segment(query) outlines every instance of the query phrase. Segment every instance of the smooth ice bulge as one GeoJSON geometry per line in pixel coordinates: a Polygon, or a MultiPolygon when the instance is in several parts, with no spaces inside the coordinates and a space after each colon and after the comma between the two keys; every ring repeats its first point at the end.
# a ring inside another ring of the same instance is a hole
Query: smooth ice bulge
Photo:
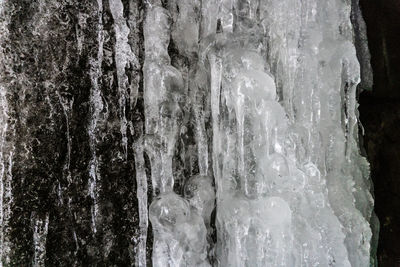
{"type": "Polygon", "coordinates": [[[206,262],[206,235],[207,231],[202,218],[198,213],[192,211],[188,201],[172,192],[168,193],[162,194],[154,200],[149,209],[149,215],[155,234],[153,256],[153,263],[157,266],[209,266],[206,262]]]}

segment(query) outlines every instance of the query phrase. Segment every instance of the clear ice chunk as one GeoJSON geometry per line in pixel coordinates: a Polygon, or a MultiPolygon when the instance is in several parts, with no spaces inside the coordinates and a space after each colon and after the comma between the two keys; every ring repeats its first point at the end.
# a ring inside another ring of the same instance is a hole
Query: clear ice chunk
{"type": "Polygon", "coordinates": [[[169,192],[158,196],[152,203],[149,208],[149,217],[153,227],[154,232],[153,261],[153,266],[208,266],[206,258],[207,255],[206,250],[206,237],[207,231],[201,216],[192,211],[188,201],[172,192],[169,192]]]}

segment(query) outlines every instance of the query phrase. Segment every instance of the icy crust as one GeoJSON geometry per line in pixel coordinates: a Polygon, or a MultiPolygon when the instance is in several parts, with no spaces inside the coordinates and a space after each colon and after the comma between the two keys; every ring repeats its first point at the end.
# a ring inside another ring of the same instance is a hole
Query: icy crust
{"type": "Polygon", "coordinates": [[[360,73],[353,43],[353,30],[350,21],[350,3],[339,0],[320,1],[314,0],[299,1],[209,0],[191,2],[175,0],[166,9],[156,2],[149,5],[144,29],[146,54],[144,69],[145,82],[146,146],[150,159],[154,194],[161,192],[151,205],[149,211],[154,233],[153,262],[155,266],[307,266],[366,266],[370,265],[371,220],[373,204],[370,187],[368,162],[359,154],[355,95],[360,73]],[[193,111],[199,170],[200,174],[186,178],[183,197],[173,192],[174,185],[173,156],[187,110],[193,111]],[[172,67],[167,46],[172,42],[179,55],[187,59],[189,66],[185,69],[178,60],[172,67]],[[211,242],[211,213],[216,208],[216,245],[211,242]],[[210,118],[211,136],[207,137],[205,126],[210,118]],[[201,19],[196,15],[196,10],[201,10],[201,19]]]}

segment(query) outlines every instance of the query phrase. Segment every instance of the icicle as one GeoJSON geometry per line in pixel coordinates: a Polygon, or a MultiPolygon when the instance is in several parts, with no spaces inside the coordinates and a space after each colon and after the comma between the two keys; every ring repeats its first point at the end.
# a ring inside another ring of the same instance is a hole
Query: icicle
{"type": "MultiPolygon", "coordinates": [[[[5,65],[0,65],[0,267],[7,266],[10,264],[10,254],[11,250],[10,235],[10,229],[11,207],[13,200],[12,189],[13,171],[12,173],[14,151],[15,149],[13,143],[8,141],[15,133],[13,123],[9,121],[9,104],[7,100],[7,85],[3,79],[2,75],[7,71],[11,71],[11,67],[5,53],[4,48],[0,45],[0,61],[5,65]]],[[[8,27],[10,16],[6,11],[6,2],[1,0],[0,1],[0,43],[5,43],[9,34],[8,27]]]]}
{"type": "Polygon", "coordinates": [[[34,267],[40,267],[45,266],[46,248],[46,242],[48,231],[49,217],[49,213],[47,213],[43,216],[33,212],[32,214],[33,234],[34,254],[33,263],[32,263],[34,267]]]}
{"type": "MultiPolygon", "coordinates": [[[[61,96],[59,92],[57,92],[57,94],[58,98],[63,110],[64,116],[66,121],[66,125],[67,131],[66,129],[67,149],[67,153],[65,163],[63,167],[63,172],[65,177],[69,184],[71,184],[72,180],[70,168],[71,154],[71,145],[72,143],[70,133],[70,120],[72,109],[74,99],[69,99],[66,97],[61,96]]],[[[63,203],[63,190],[60,185],[60,182],[58,182],[58,192],[59,202],[61,206],[63,203]]]]}
{"type": "MultiPolygon", "coordinates": [[[[12,177],[13,153],[13,148],[7,153],[8,148],[5,141],[5,136],[9,127],[7,123],[4,123],[1,132],[0,155],[1,168],[0,171],[0,266],[7,266],[10,262],[10,253],[11,245],[9,239],[9,226],[11,214],[11,206],[13,198],[11,188],[12,177]]],[[[6,107],[5,102],[1,101],[4,109],[6,107]]],[[[1,118],[6,118],[2,116],[6,115],[3,113],[1,118]]]]}
{"type": "Polygon", "coordinates": [[[140,234],[139,238],[138,251],[136,258],[136,266],[142,267],[146,267],[146,244],[147,240],[148,220],[148,212],[147,189],[147,177],[145,171],[145,164],[143,155],[144,151],[143,147],[144,145],[142,139],[139,139],[134,147],[135,155],[136,180],[137,184],[137,191],[136,193],[138,201],[139,211],[139,228],[140,234]]]}
{"type": "Polygon", "coordinates": [[[208,79],[206,71],[202,66],[201,63],[199,63],[192,77],[190,77],[190,87],[192,91],[192,99],[194,115],[195,122],[196,128],[197,152],[199,169],[199,174],[203,176],[208,175],[209,171],[209,159],[208,142],[207,131],[205,123],[207,119],[209,111],[208,112],[209,107],[207,106],[209,98],[208,86],[203,83],[208,79]]]}
{"type": "Polygon", "coordinates": [[[153,163],[161,161],[161,167],[159,175],[156,169],[156,173],[152,172],[153,185],[157,186],[161,192],[167,192],[173,190],[174,179],[172,171],[172,158],[182,119],[181,109],[179,104],[182,93],[183,83],[183,79],[181,73],[175,68],[169,65],[170,59],[168,54],[169,32],[170,28],[167,11],[159,6],[154,6],[147,11],[146,19],[144,29],[146,59],[144,65],[144,95],[146,122],[146,143],[153,159],[153,163]]]}
{"type": "Polygon", "coordinates": [[[126,73],[126,68],[136,65],[138,60],[132,51],[128,41],[128,36],[130,31],[127,25],[126,19],[124,17],[124,7],[121,0],[109,0],[109,4],[112,16],[114,20],[114,28],[116,37],[115,52],[115,58],[118,84],[119,104],[120,128],[122,138],[122,142],[125,158],[126,160],[128,147],[127,129],[128,125],[126,115],[126,107],[128,99],[128,90],[129,84],[128,77],[126,73]]]}
{"type": "Polygon", "coordinates": [[[222,186],[220,185],[222,177],[220,171],[220,158],[219,152],[221,148],[221,134],[219,127],[219,120],[220,112],[219,108],[220,102],[220,93],[222,74],[222,63],[220,58],[213,54],[210,54],[209,56],[211,79],[211,110],[212,118],[213,140],[213,149],[212,153],[213,157],[213,167],[214,175],[217,187],[217,197],[221,189],[222,191],[222,186]]]}
{"type": "Polygon", "coordinates": [[[103,37],[102,16],[103,8],[102,1],[98,0],[99,16],[98,20],[99,24],[97,41],[99,46],[97,56],[97,58],[92,60],[90,72],[91,81],[92,85],[90,95],[90,108],[91,118],[88,130],[90,140],[90,144],[89,144],[92,156],[89,165],[89,194],[93,200],[93,204],[91,208],[92,222],[92,229],[95,234],[97,231],[97,222],[100,215],[98,200],[99,194],[99,188],[98,181],[100,181],[99,164],[96,153],[97,131],[97,125],[100,118],[100,114],[104,107],[100,89],[98,82],[102,74],[101,67],[103,56],[103,37]]]}

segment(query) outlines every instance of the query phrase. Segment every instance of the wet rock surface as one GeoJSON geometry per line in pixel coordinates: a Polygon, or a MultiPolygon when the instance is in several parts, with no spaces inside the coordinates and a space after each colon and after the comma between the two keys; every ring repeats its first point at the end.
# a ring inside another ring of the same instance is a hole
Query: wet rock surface
{"type": "Polygon", "coordinates": [[[380,229],[378,253],[379,266],[400,266],[400,246],[398,240],[400,233],[400,159],[399,155],[400,147],[399,139],[400,111],[400,52],[399,48],[400,42],[399,34],[400,30],[400,2],[395,0],[384,0],[376,1],[360,0],[360,4],[367,27],[368,40],[371,57],[371,63],[373,71],[374,84],[372,90],[363,92],[360,96],[360,118],[365,130],[364,144],[371,166],[371,175],[374,182],[375,198],[375,210],[380,221],[380,229]]]}
{"type": "Polygon", "coordinates": [[[364,92],[360,97],[361,107],[360,105],[361,120],[365,129],[364,145],[371,165],[371,175],[374,181],[375,203],[375,210],[380,221],[380,230],[378,248],[378,256],[379,266],[398,266],[400,263],[400,247],[398,243],[398,236],[400,236],[400,180],[400,172],[399,165],[400,159],[399,148],[400,144],[398,137],[400,134],[400,110],[399,106],[400,102],[386,99],[378,99],[364,92]]]}
{"type": "Polygon", "coordinates": [[[140,96],[142,39],[140,29],[142,7],[140,2],[123,2],[126,20],[136,25],[137,31],[132,31],[127,40],[135,50],[136,62],[125,65],[128,87],[124,101],[118,89],[119,84],[115,51],[116,41],[115,22],[109,6],[111,2],[81,1],[7,1],[3,3],[6,14],[0,21],[5,24],[1,47],[6,64],[2,64],[2,85],[7,88],[2,96],[4,117],[2,123],[4,140],[2,146],[3,173],[5,177],[3,186],[4,206],[8,208],[8,213],[3,213],[2,226],[10,231],[4,234],[2,246],[9,249],[2,259],[6,266],[35,266],[128,266],[135,260],[138,226],[138,211],[136,193],[135,163],[133,146],[142,130],[143,103],[140,96]],[[36,242],[33,238],[34,225],[45,220],[48,224],[46,231],[39,231],[38,237],[46,237],[36,242]],[[120,129],[125,122],[126,136],[122,136],[120,129]],[[40,250],[38,245],[45,245],[45,258],[40,250]],[[6,190],[12,191],[12,199],[7,199],[6,190]],[[127,126],[128,120],[137,123],[127,126]]]}

